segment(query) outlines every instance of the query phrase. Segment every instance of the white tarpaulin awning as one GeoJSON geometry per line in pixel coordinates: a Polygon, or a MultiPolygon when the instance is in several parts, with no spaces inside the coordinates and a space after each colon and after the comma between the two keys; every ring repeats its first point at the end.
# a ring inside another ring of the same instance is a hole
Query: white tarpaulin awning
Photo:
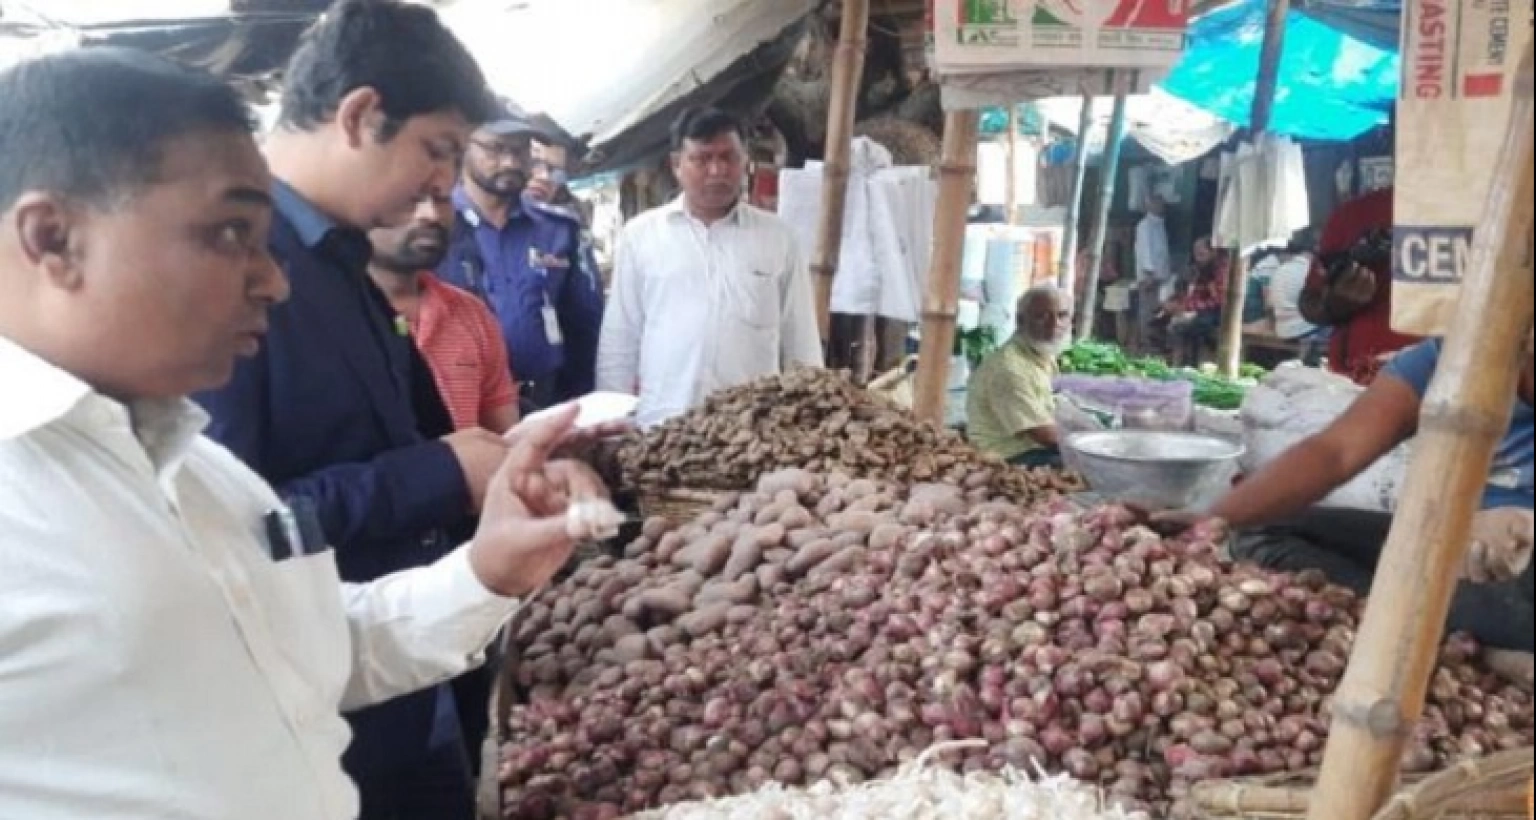
{"type": "MultiPolygon", "coordinates": [[[[1224,142],[1235,130],[1231,124],[1157,88],[1153,88],[1150,93],[1129,98],[1127,102],[1127,135],[1170,165],[1177,165],[1202,157],[1224,142]]],[[[1066,97],[1038,101],[1036,105],[1053,125],[1075,133],[1079,127],[1082,105],[1081,98],[1066,97]]],[[[1086,140],[1091,156],[1103,152],[1113,108],[1113,99],[1097,97],[1094,104],[1094,128],[1086,140]]]]}
{"type": "Polygon", "coordinates": [[[574,135],[590,137],[593,145],[606,143],[704,85],[803,18],[814,5],[814,0],[533,0],[509,9],[507,0],[462,0],[442,10],[444,20],[477,56],[493,87],[529,110],[547,113],[574,135]]]}

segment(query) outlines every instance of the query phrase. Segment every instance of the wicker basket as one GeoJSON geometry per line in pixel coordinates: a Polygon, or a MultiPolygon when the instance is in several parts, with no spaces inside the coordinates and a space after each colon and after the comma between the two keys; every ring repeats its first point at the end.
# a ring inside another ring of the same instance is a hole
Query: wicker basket
{"type": "Polygon", "coordinates": [[[659,517],[680,524],[688,522],[711,509],[720,498],[730,494],[724,491],[687,488],[642,488],[637,491],[637,502],[641,515],[646,518],[659,517]]]}
{"type": "MultiPolygon", "coordinates": [[[[1527,789],[1533,770],[1531,749],[1501,753],[1481,760],[1467,762],[1432,776],[1407,778],[1404,789],[1377,814],[1374,820],[1529,820],[1527,789]]],[[[1202,820],[1298,820],[1306,817],[1315,780],[1315,774],[1213,782],[1197,785],[1191,796],[1202,820]]]]}

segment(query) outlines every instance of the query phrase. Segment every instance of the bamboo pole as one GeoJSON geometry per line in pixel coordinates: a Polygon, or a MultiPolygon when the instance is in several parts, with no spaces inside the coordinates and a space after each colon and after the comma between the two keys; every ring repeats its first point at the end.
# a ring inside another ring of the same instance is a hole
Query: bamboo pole
{"type": "MultiPolygon", "coordinates": [[[[1255,141],[1267,132],[1271,122],[1291,0],[1270,0],[1269,8],[1251,116],[1251,131],[1255,141]]],[[[1243,355],[1243,316],[1249,288],[1249,270],[1242,249],[1238,247],[1233,254],[1220,333],[1219,360],[1222,373],[1231,379],[1239,376],[1243,355]]]]}
{"type": "MultiPolygon", "coordinates": [[[[1082,110],[1079,121],[1078,138],[1079,142],[1073,167],[1073,181],[1064,228],[1064,238],[1058,285],[1064,294],[1075,294],[1077,277],[1086,275],[1076,269],[1076,257],[1079,249],[1081,210],[1088,166],[1087,159],[1088,138],[1093,124],[1094,96],[1085,93],[1082,98],[1082,110]]],[[[1085,306],[1075,305],[1080,310],[1085,306]]]]}
{"type": "Polygon", "coordinates": [[[1517,79],[1513,110],[1484,215],[1476,233],[1471,264],[1433,382],[1424,400],[1419,436],[1394,525],[1382,556],[1348,671],[1335,697],[1333,727],[1309,820],[1370,820],[1396,788],[1401,752],[1421,715],[1450,603],[1459,578],[1474,514],[1486,486],[1495,446],[1507,430],[1520,358],[1532,324],[1536,286],[1533,282],[1531,252],[1536,173],[1533,169],[1532,53],[1528,45],[1517,79]]]}
{"type": "Polygon", "coordinates": [[[834,58],[823,177],[822,210],[811,267],[816,293],[817,316],[823,342],[827,342],[831,335],[831,297],[841,251],[850,167],[851,140],[855,124],[857,98],[864,69],[870,0],[843,0],[840,35],[834,58]]]}
{"type": "Polygon", "coordinates": [[[975,177],[979,113],[975,111],[957,111],[946,114],[932,256],[923,307],[921,342],[916,377],[914,411],[919,419],[942,425],[944,420],[949,372],[956,332],[961,270],[963,260],[967,214],[971,201],[975,177]]]}
{"type": "Polygon", "coordinates": [[[1093,336],[1098,308],[1097,292],[1107,240],[1109,220],[1114,200],[1126,126],[1127,94],[1123,88],[1123,80],[1117,80],[1117,89],[1104,160],[1101,165],[1100,191],[1091,243],[1091,251],[1088,258],[1083,300],[1079,309],[1077,337],[1081,340],[1087,340],[1093,336]]]}
{"type": "Polygon", "coordinates": [[[1018,224],[1019,195],[1018,186],[1019,156],[1020,152],[1019,137],[1019,122],[1017,106],[1010,103],[1007,115],[1007,134],[1005,144],[1005,162],[1007,177],[1005,184],[1005,198],[1006,224],[1012,226],[1018,224]]]}

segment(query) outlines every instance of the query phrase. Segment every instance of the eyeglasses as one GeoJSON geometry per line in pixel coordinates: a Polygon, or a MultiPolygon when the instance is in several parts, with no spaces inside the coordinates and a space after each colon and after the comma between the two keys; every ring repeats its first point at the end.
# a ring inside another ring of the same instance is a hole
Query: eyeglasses
{"type": "Polygon", "coordinates": [[[531,143],[527,142],[515,143],[493,142],[477,140],[472,140],[471,144],[495,158],[500,159],[512,158],[527,159],[531,157],[532,151],[531,143]]]}

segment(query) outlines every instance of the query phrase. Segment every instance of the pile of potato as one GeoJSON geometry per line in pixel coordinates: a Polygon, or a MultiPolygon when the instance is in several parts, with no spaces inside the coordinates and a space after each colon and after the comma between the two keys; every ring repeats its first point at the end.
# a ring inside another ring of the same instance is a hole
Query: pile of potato
{"type": "Polygon", "coordinates": [[[1050,470],[1028,471],[1011,467],[974,449],[956,434],[916,420],[908,411],[851,383],[844,374],[802,367],[712,395],[701,407],[652,430],[626,445],[618,455],[625,483],[630,486],[739,490],[753,487],[758,477],[775,470],[792,468],[909,483],[938,482],[974,489],[985,486],[991,493],[1025,503],[1055,493],[1081,491],[1082,485],[1075,478],[1050,470]]]}
{"type": "MultiPolygon", "coordinates": [[[[940,759],[963,772],[1045,768],[1097,786],[1127,808],[1182,818],[1188,786],[1206,779],[1301,771],[1320,763],[1330,704],[1350,651],[1361,603],[1316,575],[1290,576],[1230,565],[1204,532],[1172,542],[1136,525],[1122,508],[1080,510],[1061,500],[1028,511],[1004,502],[977,503],[957,487],[900,485],[787,470],[680,528],[652,520],[622,559],[598,559],[532,601],[514,624],[511,674],[526,699],[510,716],[500,773],[506,818],[611,818],[686,801],[753,792],[767,784],[854,783],[887,778],[935,744],[976,738],[985,742],[940,759]]],[[[1434,770],[1460,758],[1532,744],[1532,693],[1505,685],[1476,664],[1473,645],[1451,640],[1434,682],[1428,714],[1404,761],[1410,771],[1434,770]]]]}

